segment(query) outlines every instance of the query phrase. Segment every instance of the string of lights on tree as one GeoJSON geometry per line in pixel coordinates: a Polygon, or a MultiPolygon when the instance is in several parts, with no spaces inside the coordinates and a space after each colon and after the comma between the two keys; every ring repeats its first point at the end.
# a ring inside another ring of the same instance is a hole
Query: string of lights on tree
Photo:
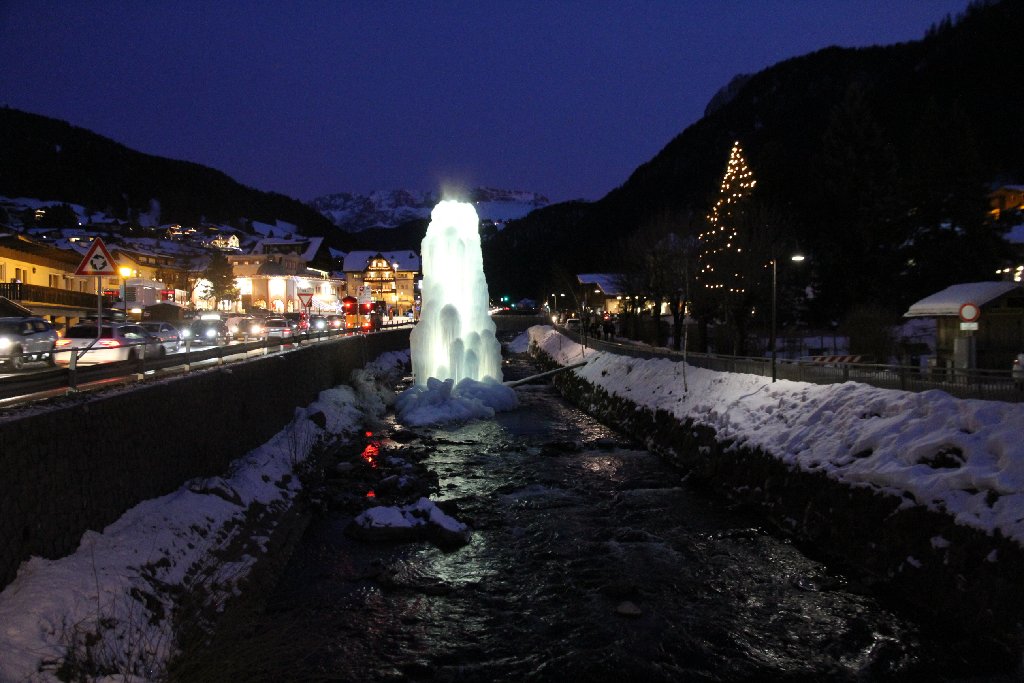
{"type": "Polygon", "coordinates": [[[720,188],[719,196],[707,218],[707,229],[698,236],[701,247],[698,257],[698,278],[705,288],[733,294],[742,294],[744,290],[743,274],[737,271],[739,259],[735,257],[743,251],[739,243],[738,213],[739,205],[752,194],[756,181],[744,158],[739,141],[733,143],[720,188]]]}

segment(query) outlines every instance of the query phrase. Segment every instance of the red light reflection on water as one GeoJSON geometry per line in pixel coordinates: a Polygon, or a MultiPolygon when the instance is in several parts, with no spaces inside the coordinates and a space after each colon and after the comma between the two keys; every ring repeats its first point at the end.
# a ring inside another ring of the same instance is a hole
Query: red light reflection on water
{"type": "MultiPolygon", "coordinates": [[[[379,456],[379,442],[375,441],[372,441],[367,444],[361,454],[361,456],[373,469],[378,467],[377,459],[379,456]]],[[[374,432],[366,431],[366,438],[372,438],[374,432]]]]}

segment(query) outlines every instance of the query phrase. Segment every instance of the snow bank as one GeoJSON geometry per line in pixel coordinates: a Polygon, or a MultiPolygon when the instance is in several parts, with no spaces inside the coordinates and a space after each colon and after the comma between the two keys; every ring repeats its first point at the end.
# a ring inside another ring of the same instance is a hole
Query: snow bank
{"type": "Polygon", "coordinates": [[[218,554],[236,542],[254,502],[279,511],[287,508],[301,487],[296,471],[322,437],[349,433],[360,428],[367,414],[382,414],[389,386],[398,379],[393,373],[407,361],[407,354],[387,354],[355,375],[354,387],[342,386],[323,391],[309,407],[297,409],[294,421],[263,445],[235,462],[227,476],[193,480],[171,494],[139,503],[102,531],[85,533],[75,554],[54,561],[35,556],[22,564],[14,581],[0,593],[0,681],[57,681],[56,670],[69,656],[82,661],[86,647],[99,669],[120,672],[106,680],[158,681],[174,648],[172,615],[177,594],[206,590],[219,603],[230,597],[249,573],[269,538],[255,538],[254,554],[244,554],[234,562],[224,562],[218,554]]]}
{"type": "Polygon", "coordinates": [[[573,371],[582,379],[644,407],[668,411],[681,420],[688,418],[714,429],[721,439],[733,439],[736,445],[760,449],[805,470],[825,472],[831,478],[855,486],[869,486],[900,496],[909,494],[906,505],[917,503],[952,516],[958,523],[990,532],[996,530],[1024,545],[1024,404],[958,399],[938,390],[919,393],[882,389],[852,382],[822,385],[782,380],[774,383],[762,376],[711,371],[664,359],[645,360],[585,349],[546,325],[530,328],[528,338],[563,366],[587,359],[588,365],[573,371]]]}

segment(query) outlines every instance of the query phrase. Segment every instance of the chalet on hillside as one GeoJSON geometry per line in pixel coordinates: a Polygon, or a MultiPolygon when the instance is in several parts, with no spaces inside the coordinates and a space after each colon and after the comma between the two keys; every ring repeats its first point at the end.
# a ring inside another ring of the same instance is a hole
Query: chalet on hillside
{"type": "Polygon", "coordinates": [[[934,317],[937,325],[936,358],[938,366],[965,369],[973,368],[1008,371],[1017,354],[1024,352],[1024,285],[1017,282],[1000,281],[957,284],[931,295],[911,305],[904,317],[934,317]],[[975,322],[978,329],[962,329],[973,327],[970,320],[963,326],[962,308],[965,304],[974,305],[980,312],[975,322]]]}
{"type": "Polygon", "coordinates": [[[1024,185],[1005,185],[996,189],[988,195],[989,203],[989,215],[994,219],[998,220],[1003,212],[1018,210],[1024,210],[1024,185]]]}

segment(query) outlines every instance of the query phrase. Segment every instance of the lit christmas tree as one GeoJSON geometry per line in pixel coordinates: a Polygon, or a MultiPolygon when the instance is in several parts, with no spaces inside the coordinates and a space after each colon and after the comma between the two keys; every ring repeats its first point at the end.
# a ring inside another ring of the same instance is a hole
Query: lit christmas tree
{"type": "Polygon", "coordinates": [[[707,218],[707,228],[699,237],[698,271],[697,278],[718,300],[737,298],[745,292],[744,276],[741,271],[742,251],[739,228],[742,213],[756,183],[743,155],[739,142],[734,142],[722,181],[718,198],[707,218]]]}

